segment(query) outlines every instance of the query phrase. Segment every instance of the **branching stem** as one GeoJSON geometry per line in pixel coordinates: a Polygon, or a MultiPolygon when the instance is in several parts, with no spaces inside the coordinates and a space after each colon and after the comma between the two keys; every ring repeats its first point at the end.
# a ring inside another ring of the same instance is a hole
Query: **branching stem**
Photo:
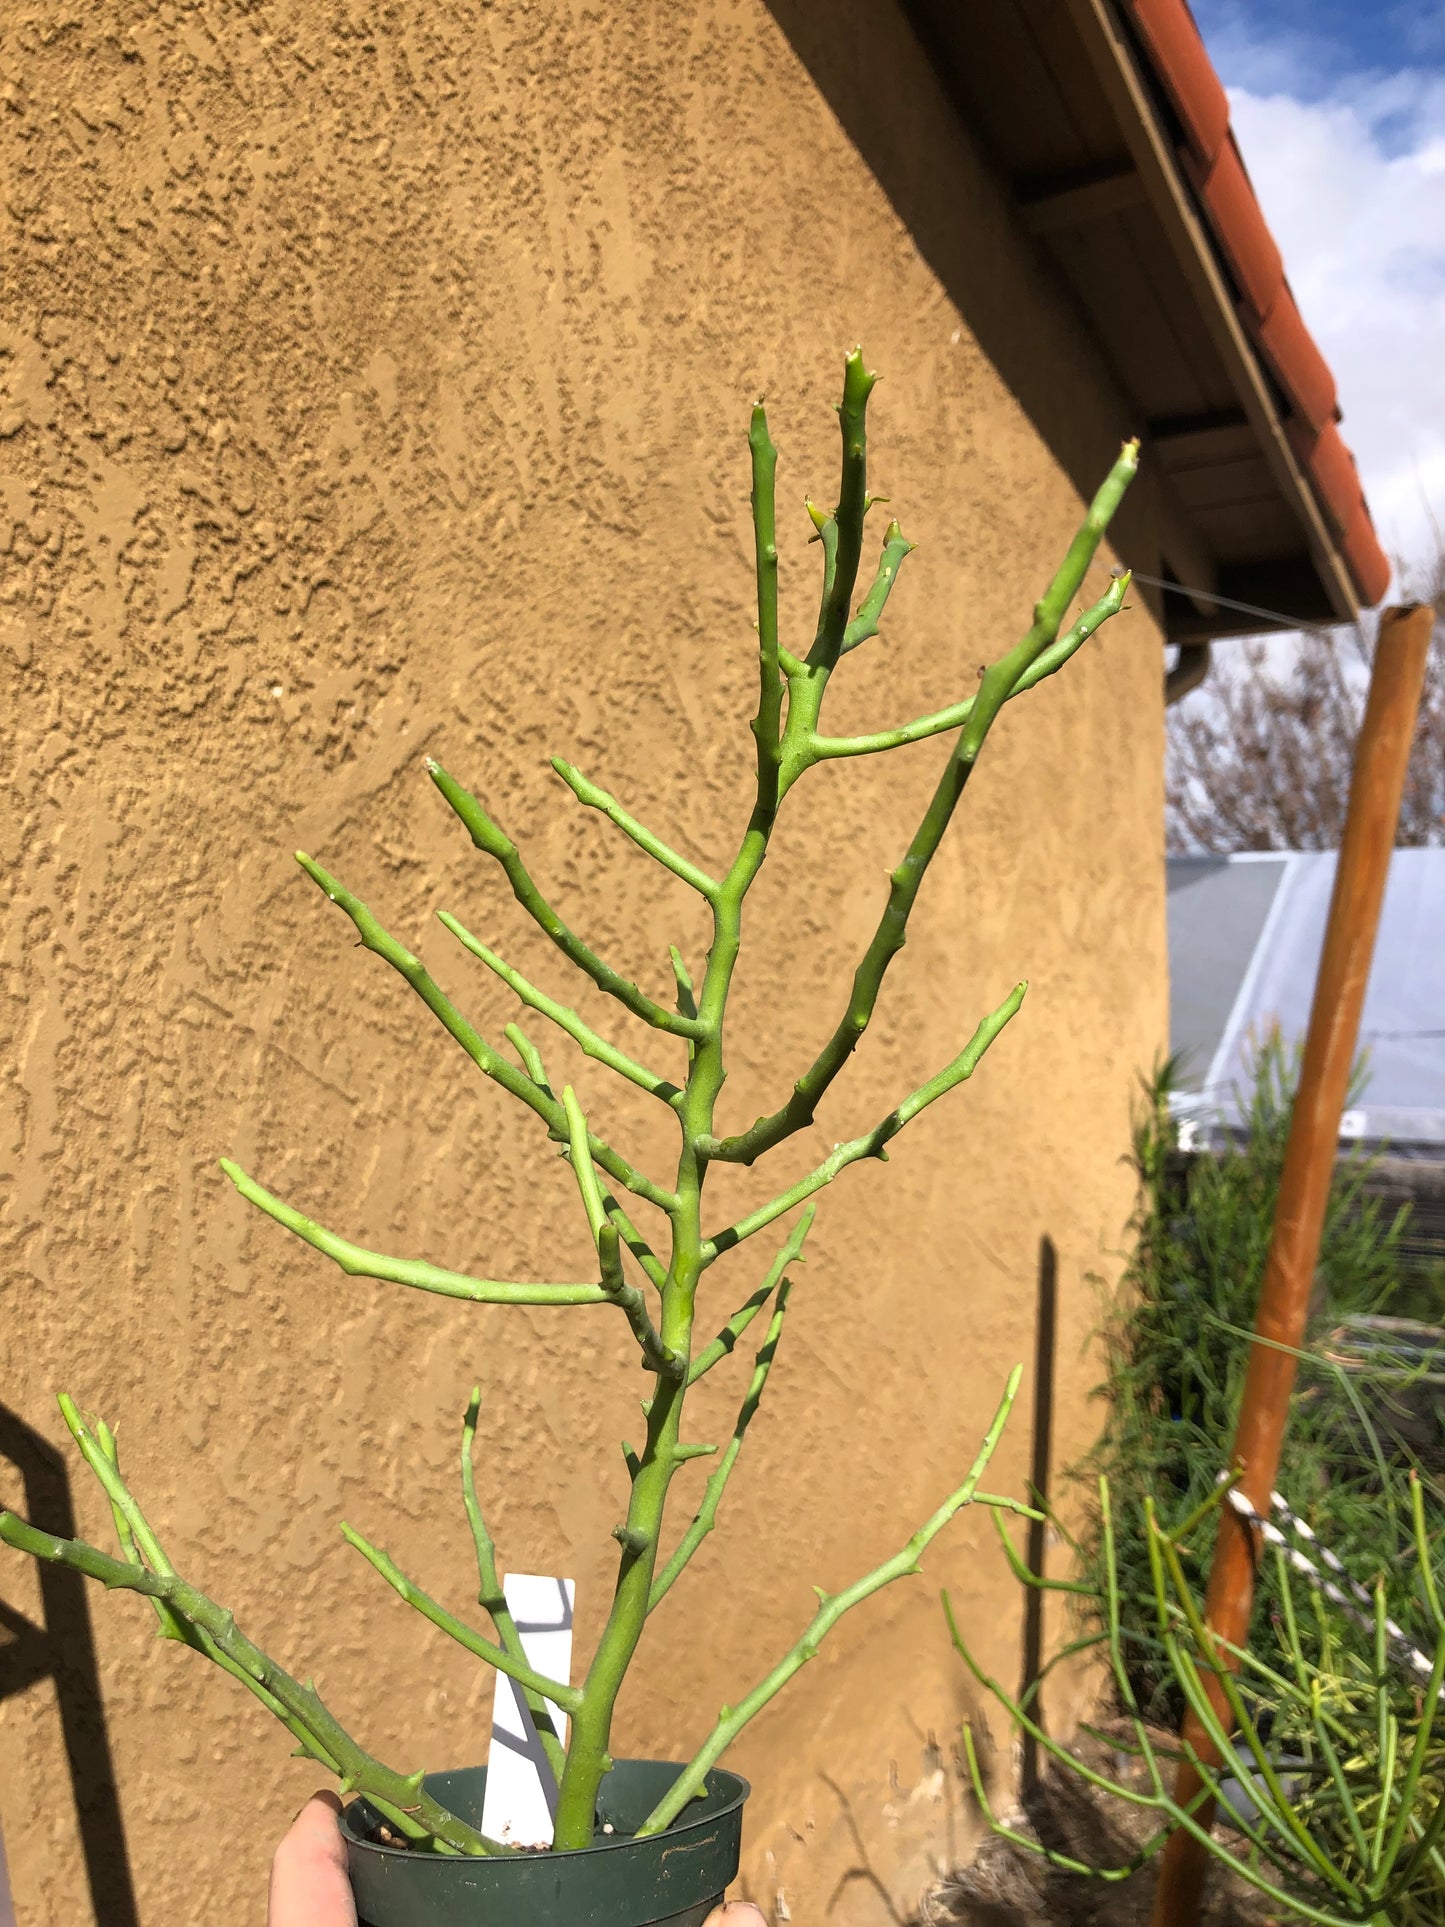
{"type": "Polygon", "coordinates": [[[574,1008],[561,1005],[531,984],[528,979],[470,933],[451,913],[438,912],[438,920],[469,952],[495,973],[527,1007],[534,1009],[558,1026],[586,1053],[638,1087],[672,1105],[680,1099],[680,1088],[651,1072],[593,1030],[574,1008]]]}
{"type": "Polygon", "coordinates": [[[832,1595],[820,1592],[819,1609],[796,1644],[736,1707],[723,1707],[713,1730],[671,1789],[638,1829],[639,1837],[663,1830],[701,1788],[709,1770],[747,1724],[817,1652],[823,1638],[846,1612],[894,1580],[919,1573],[921,1555],[946,1524],[973,1499],[977,1485],[997,1446],[1021,1381],[1022,1367],[1013,1368],[1006,1390],[966,1479],[892,1557],[842,1591],[832,1595]]]}
{"type": "MultiPolygon", "coordinates": [[[[461,1470],[464,1504],[474,1544],[478,1573],[478,1601],[491,1619],[501,1645],[511,1658],[526,1664],[526,1652],[507,1601],[496,1561],[495,1548],[482,1511],[475,1486],[474,1446],[481,1401],[481,1387],[474,1385],[462,1427],[461,1470]]],[[[559,1781],[565,1762],[565,1752],[543,1692],[518,1680],[521,1691],[555,1783],[559,1781]]]]}
{"type": "Polygon", "coordinates": [[[828,1184],[848,1165],[869,1157],[886,1160],[886,1144],[921,1111],[971,1076],[989,1047],[1020,1008],[1028,986],[1021,982],[995,1010],[981,1021],[967,1045],[950,1064],[915,1090],[865,1135],[837,1146],[817,1167],[775,1198],[709,1239],[704,1251],[708,1261],[749,1237],[828,1184]]]}
{"type": "MultiPolygon", "coordinates": [[[[623,1310],[652,1379],[641,1446],[623,1446],[629,1484],[625,1515],[612,1526],[619,1557],[607,1619],[579,1686],[548,1679],[530,1665],[506,1602],[493,1544],[478,1503],[473,1465],[480,1394],[474,1390],[463,1427],[462,1488],[477,1557],[479,1595],[497,1638],[481,1636],[424,1592],[386,1554],[347,1526],[346,1537],[409,1605],[522,1690],[556,1780],[555,1847],[564,1850],[590,1845],[619,1693],[651,1611],[663,1600],[712,1528],[773,1363],[815,1194],[854,1161],[886,1157],[888,1142],[924,1109],[967,1079],[1023,1001],[1022,983],[982,1021],[962,1052],[861,1136],[840,1144],[810,1172],[709,1238],[703,1231],[704,1190],[716,1161],[747,1164],[809,1124],[871,1022],[884,979],[989,731],[1004,704],[1055,671],[1123,604],[1126,576],[1061,634],[1062,626],[1136,463],[1136,445],[1125,447],[1019,642],[990,666],[969,698],[897,728],[842,739],[821,733],[825,691],[841,660],[878,633],[910,544],[891,520],[871,582],[856,601],[868,508],[866,409],[875,379],[856,350],[844,363],[837,507],[806,506],[824,558],[817,626],[804,657],[783,646],[779,630],[775,449],[762,403],[753,408],[749,434],[758,657],[754,795],[731,863],[716,877],[663,841],[567,760],[552,765],[574,794],[704,900],[712,924],[706,957],[695,980],[677,947],[669,947],[676,1008],[668,1008],[609,965],[555,912],[514,844],[473,794],[428,759],[430,777],[477,847],[500,867],[520,907],[589,982],[687,1054],[676,1083],[602,1036],[578,1011],[542,991],[447,913],[440,920],[467,950],[590,1057],[670,1108],[680,1137],[672,1183],[660,1183],[589,1128],[574,1090],[551,1081],[539,1049],[516,1023],[505,1028],[515,1062],[476,1032],[413,954],[317,861],[298,855],[306,874],[349,919],[363,945],[400,975],[479,1070],[535,1115],[570,1163],[597,1258],[597,1282],[533,1283],[479,1279],[419,1260],[390,1258],[340,1237],[264,1189],[232,1163],[222,1167],[242,1197],[348,1272],[472,1302],[556,1307],[613,1303],[623,1310]],[[781,1107],[736,1135],[720,1135],[716,1115],[726,1076],[727,1014],[750,894],[767,858],[785,796],[814,764],[916,744],[949,731],[955,735],[930,803],[894,872],[875,933],[857,965],[844,1013],[781,1107]],[[716,1448],[681,1436],[687,1389],[730,1357],[746,1328],[771,1301],[774,1308],[731,1434],[691,1522],[664,1563],[659,1557],[669,1493],[679,1467],[716,1448]],[[694,1350],[698,1287],[720,1254],[806,1204],[763,1281],[708,1342],[694,1350]],[[628,1192],[664,1215],[668,1244],[656,1251],[623,1207],[628,1192]],[[624,1273],[624,1246],[656,1294],[656,1303],[624,1273]],[[570,1717],[566,1748],[547,1711],[548,1701],[570,1717]]],[[[441,1852],[484,1853],[490,1844],[424,1793],[419,1775],[400,1777],[362,1753],[321,1704],[236,1631],[233,1619],[177,1577],[121,1479],[113,1435],[87,1426],[67,1403],[66,1419],[111,1502],[123,1558],[50,1536],[0,1512],[0,1541],[153,1599],[164,1635],[191,1643],[249,1686],[312,1755],[373,1800],[412,1841],[441,1852]]],[[[799,1641],[735,1708],[725,1708],[699,1752],[642,1828],[655,1833],[681,1812],[732,1738],[810,1657],[839,1617],[883,1586],[911,1572],[941,1528],[968,1503],[1028,1509],[976,1491],[1018,1387],[1015,1373],[968,1478],[890,1560],[821,1604],[799,1641]]],[[[1383,1866],[1400,1843],[1380,1833],[1375,1858],[1383,1866]]]]}
{"type": "Polygon", "coordinates": [[[715,899],[719,884],[699,867],[673,850],[627,812],[609,792],[592,782],[572,765],[559,757],[552,757],[551,766],[584,805],[598,810],[619,828],[640,848],[662,866],[688,884],[709,902],[715,899]]]}
{"type": "Polygon", "coordinates": [[[605,993],[614,997],[650,1026],[682,1036],[691,1034],[687,1021],[651,1000],[638,986],[607,965],[572,932],[541,895],[512,840],[489,818],[476,798],[449,777],[439,764],[428,758],[427,772],[470,834],[475,846],[492,856],[501,866],[518,902],[557,947],[605,993]]]}
{"type": "Polygon", "coordinates": [[[109,1589],[136,1591],[166,1607],[169,1617],[162,1620],[163,1636],[180,1638],[217,1662],[283,1721],[308,1755],[339,1776],[344,1791],[363,1792],[414,1839],[435,1841],[443,1851],[475,1854],[501,1850],[449,1812],[424,1790],[421,1773],[405,1776],[372,1759],[344,1731],[310,1684],[302,1685],[242,1633],[231,1614],[181,1578],[166,1559],[114,1463],[67,1398],[61,1409],[82,1453],[130,1527],[132,1556],[118,1560],[87,1544],[43,1532],[8,1512],[0,1512],[0,1542],[98,1581],[109,1589]],[[133,1549],[150,1546],[155,1567],[137,1561],[133,1549]]]}

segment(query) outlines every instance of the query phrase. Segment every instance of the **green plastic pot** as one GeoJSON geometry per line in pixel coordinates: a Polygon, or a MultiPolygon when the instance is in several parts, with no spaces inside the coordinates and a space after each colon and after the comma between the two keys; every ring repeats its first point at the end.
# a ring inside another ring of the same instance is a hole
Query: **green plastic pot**
{"type": "MultiPolygon", "coordinates": [[[[630,1837],[683,1769],[675,1763],[619,1760],[604,1778],[598,1797],[599,1836],[593,1845],[582,1850],[475,1857],[444,1856],[388,1847],[366,1838],[381,1818],[364,1798],[351,1803],[341,1819],[361,1927],[699,1927],[722,1898],[739,1865],[743,1804],[751,1788],[741,1777],[718,1769],[709,1774],[704,1795],[691,1803],[666,1831],[640,1839],[630,1837]],[[602,1837],[603,1823],[615,1830],[602,1837]]],[[[428,1775],[424,1786],[447,1808],[474,1827],[481,1827],[486,1768],[472,1768],[428,1775]]]]}

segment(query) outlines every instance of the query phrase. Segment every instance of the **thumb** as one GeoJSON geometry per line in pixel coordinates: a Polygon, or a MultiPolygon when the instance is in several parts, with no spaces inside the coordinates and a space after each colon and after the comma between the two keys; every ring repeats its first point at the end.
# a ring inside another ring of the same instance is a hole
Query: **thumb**
{"type": "Polygon", "coordinates": [[[768,1927],[763,1914],[751,1903],[736,1901],[726,1904],[709,1915],[703,1927],[768,1927]]]}
{"type": "Polygon", "coordinates": [[[356,1915],[347,1874],[346,1853],[339,1826],[340,1799],[330,1791],[314,1795],[304,1806],[275,1852],[271,1874],[267,1927],[356,1927],[356,1915]]]}

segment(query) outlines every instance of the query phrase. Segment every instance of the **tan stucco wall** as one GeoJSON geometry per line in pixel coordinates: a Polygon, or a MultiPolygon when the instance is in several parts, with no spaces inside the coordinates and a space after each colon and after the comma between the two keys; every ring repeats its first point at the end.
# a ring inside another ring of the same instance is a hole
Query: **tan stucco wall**
{"type": "MultiPolygon", "coordinates": [[[[57,1387],[118,1425],[130,1475],[176,1560],[398,1765],[479,1758],[491,1680],[408,1613],[337,1537],[345,1516],[459,1608],[473,1588],[454,1468],[460,1415],[474,1376],[486,1387],[482,1483],[507,1560],[578,1577],[583,1642],[600,1623],[639,1380],[620,1319],[466,1307],[344,1277],[242,1206],[216,1171],[221,1154],[360,1240],[496,1276],[586,1276],[585,1238],[565,1168],[294,869],[298,844],[330,864],[497,1034],[507,999],[429,920],[447,906],[553,991],[574,985],[430,789],[424,752],[479,787],[596,946],[661,994],[669,938],[700,957],[697,905],[559,788],[544,756],[566,754],[703,860],[722,862],[744,819],[752,677],[745,405],[766,390],[782,455],[785,632],[806,638],[816,575],[799,498],[833,490],[840,352],[858,338],[887,377],[874,399],[874,475],[919,543],[878,641],[839,674],[832,722],[866,728],[951,699],[1018,629],[1077,518],[1078,496],[967,323],[970,274],[1007,302],[1063,404],[1057,431],[1108,464],[1121,421],[1089,346],[1051,296],[898,21],[837,8],[841,45],[914,186],[957,224],[960,272],[940,281],[760,0],[611,5],[64,5],[17,0],[0,29],[4,331],[0,336],[0,721],[5,753],[3,1405],[58,1443],[57,1387]]],[[[1132,1080],[1163,1034],[1161,645],[1139,609],[1003,720],[923,901],[876,1026],[817,1129],[779,1160],[796,1172],[940,1064],[1020,973],[1030,1000],[975,1081],[826,1193],[773,1382],[714,1537],[657,1621],[621,1711],[618,1751],[686,1754],[724,1700],[759,1676],[831,1589],[891,1552],[961,1474],[1009,1366],[1031,1356],[1039,1239],[1059,1248],[1057,1463],[1086,1438],[1094,1274],[1115,1269],[1131,1195],[1124,1153],[1132,1080]]],[[[966,1691],[936,1604],[945,1583],[988,1661],[1016,1676],[1020,1617],[985,1519],[962,1519],[914,1580],[860,1609],[735,1752],[753,1783],[744,1885],[794,1922],[880,1922],[971,1836],[951,1762],[966,1691]]],[[[317,1776],[229,1680],[152,1633],[141,1601],[91,1597],[107,1715],[142,1923],[257,1921],[270,1846],[317,1776]]],[[[940,758],[938,746],[817,771],[794,796],[751,913],[725,1110],[734,1125],[775,1101],[826,1032],[940,758]]],[[[50,1682],[0,1703],[0,1814],[21,1927],[92,1919],[50,1682]]],[[[666,1115],[592,1068],[577,1080],[616,1138],[667,1170],[666,1115]]],[[[719,1319],[749,1290],[768,1253],[753,1245],[709,1278],[719,1319]]],[[[1029,1458],[1026,1395],[992,1483],[1019,1490],[1029,1458]]],[[[0,1600],[36,1617],[35,1575],[5,1553],[0,1600]]],[[[725,1428],[746,1366],[739,1362],[699,1402],[725,1428]]],[[[82,1468],[74,1481],[82,1528],[105,1538],[105,1512],[82,1468]]],[[[717,1205],[761,1194],[763,1174],[724,1173],[717,1205]]],[[[581,1007],[626,1038],[626,1016],[584,994],[581,1007]]],[[[1130,558],[1148,556],[1147,483],[1130,558]]]]}

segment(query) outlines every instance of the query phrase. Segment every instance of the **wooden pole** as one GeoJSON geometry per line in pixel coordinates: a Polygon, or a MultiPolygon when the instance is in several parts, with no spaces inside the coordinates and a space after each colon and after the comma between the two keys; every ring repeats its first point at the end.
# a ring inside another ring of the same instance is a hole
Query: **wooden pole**
{"type": "MultiPolygon", "coordinates": [[[[1277,1475],[1296,1368],[1295,1349],[1302,1341],[1380,913],[1416,723],[1433,623],[1431,607],[1416,605],[1383,611],[1367,706],[1356,751],[1347,812],[1286,1153],[1231,1462],[1243,1470],[1239,1488],[1258,1512],[1267,1516],[1277,1475]]],[[[1250,1529],[1235,1513],[1222,1508],[1204,1615],[1210,1628],[1231,1646],[1245,1646],[1252,1612],[1255,1569],[1250,1529]]],[[[1195,1927],[1209,1855],[1203,1843],[1179,1829],[1166,1845],[1153,1907],[1152,1927],[1195,1927]]],[[[1220,1758],[1192,1711],[1183,1720],[1182,1741],[1212,1767],[1220,1758]]],[[[1202,1785],[1192,1765],[1180,1763],[1175,1798],[1187,1806],[1202,1785]]],[[[1218,1681],[1208,1681],[1209,1698],[1227,1730],[1230,1716],[1218,1681]]],[[[1198,1814],[1205,1828],[1212,1822],[1212,1806],[1198,1814]]]]}

